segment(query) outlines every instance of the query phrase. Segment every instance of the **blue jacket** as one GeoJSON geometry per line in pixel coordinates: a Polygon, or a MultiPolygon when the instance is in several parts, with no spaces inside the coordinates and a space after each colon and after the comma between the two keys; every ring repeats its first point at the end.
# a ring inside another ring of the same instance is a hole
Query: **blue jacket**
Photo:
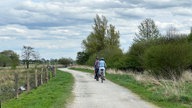
{"type": "Polygon", "coordinates": [[[100,60],[99,63],[99,67],[106,67],[106,64],[104,60],[100,60]]]}

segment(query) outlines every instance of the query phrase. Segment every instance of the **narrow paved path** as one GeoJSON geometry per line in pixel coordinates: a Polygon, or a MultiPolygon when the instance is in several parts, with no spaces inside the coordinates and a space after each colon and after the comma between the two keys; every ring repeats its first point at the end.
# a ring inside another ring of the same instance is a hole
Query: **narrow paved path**
{"type": "Polygon", "coordinates": [[[157,107],[149,103],[142,100],[137,96],[128,90],[122,87],[115,84],[108,80],[104,81],[104,83],[99,82],[94,80],[93,75],[94,74],[85,73],[77,71],[66,69],[68,68],[62,68],[59,70],[65,71],[71,73],[75,78],[75,83],[73,93],[74,91],[75,98],[73,102],[69,103],[68,108],[157,108],[157,107]]]}

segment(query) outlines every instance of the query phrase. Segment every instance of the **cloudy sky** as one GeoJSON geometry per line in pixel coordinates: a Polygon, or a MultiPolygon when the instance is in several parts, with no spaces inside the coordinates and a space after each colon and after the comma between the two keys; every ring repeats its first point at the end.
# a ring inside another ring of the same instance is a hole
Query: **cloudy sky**
{"type": "Polygon", "coordinates": [[[108,19],[108,23],[114,25],[120,33],[120,42],[122,50],[126,52],[132,43],[136,32],[138,32],[137,26],[146,18],[150,18],[154,20],[159,29],[162,34],[165,34],[167,29],[171,26],[176,27],[179,33],[189,33],[192,26],[192,0],[0,0],[0,47],[0,52],[4,50],[12,50],[21,55],[21,50],[23,46],[30,46],[40,53],[40,57],[48,59],[54,58],[69,57],[76,59],[76,55],[78,51],[82,51],[81,43],[83,39],[87,37],[92,30],[93,20],[97,14],[100,15],[104,15],[108,19]]]}

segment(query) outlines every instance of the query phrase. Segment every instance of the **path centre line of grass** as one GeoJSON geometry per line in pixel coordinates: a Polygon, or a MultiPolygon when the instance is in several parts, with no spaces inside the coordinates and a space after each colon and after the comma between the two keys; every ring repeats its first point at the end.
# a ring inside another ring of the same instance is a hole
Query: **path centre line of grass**
{"type": "MultiPolygon", "coordinates": [[[[151,91],[149,90],[149,86],[150,86],[150,89],[152,85],[143,85],[143,84],[136,81],[133,77],[129,75],[125,75],[113,74],[106,73],[106,78],[109,80],[130,90],[138,95],[143,99],[147,101],[151,102],[156,105],[163,108],[191,108],[190,106],[183,103],[175,102],[176,101],[171,101],[163,98],[163,97],[158,95],[156,91],[151,91]]],[[[80,71],[85,72],[92,73],[92,74],[94,73],[93,70],[81,68],[69,68],[71,69],[80,71]]]]}
{"type": "Polygon", "coordinates": [[[2,104],[2,108],[65,108],[68,100],[72,98],[72,92],[74,81],[72,74],[58,70],[57,69],[57,73],[56,77],[52,78],[49,82],[41,86],[36,89],[31,90],[29,93],[24,93],[20,95],[18,99],[15,99],[15,98],[5,102],[2,104]]]}

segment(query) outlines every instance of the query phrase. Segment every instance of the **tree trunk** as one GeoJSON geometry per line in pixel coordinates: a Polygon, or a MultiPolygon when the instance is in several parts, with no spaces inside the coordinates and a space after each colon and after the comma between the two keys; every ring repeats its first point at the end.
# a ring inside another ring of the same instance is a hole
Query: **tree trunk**
{"type": "Polygon", "coordinates": [[[35,87],[38,87],[38,82],[37,73],[37,69],[35,69],[35,87]]]}
{"type": "Polygon", "coordinates": [[[27,68],[28,70],[29,67],[29,61],[26,62],[27,68]]]}
{"type": "Polygon", "coordinates": [[[26,77],[27,81],[26,84],[27,82],[27,92],[31,91],[30,90],[30,81],[29,70],[27,70],[27,76],[26,74],[27,78],[26,77]]]}

